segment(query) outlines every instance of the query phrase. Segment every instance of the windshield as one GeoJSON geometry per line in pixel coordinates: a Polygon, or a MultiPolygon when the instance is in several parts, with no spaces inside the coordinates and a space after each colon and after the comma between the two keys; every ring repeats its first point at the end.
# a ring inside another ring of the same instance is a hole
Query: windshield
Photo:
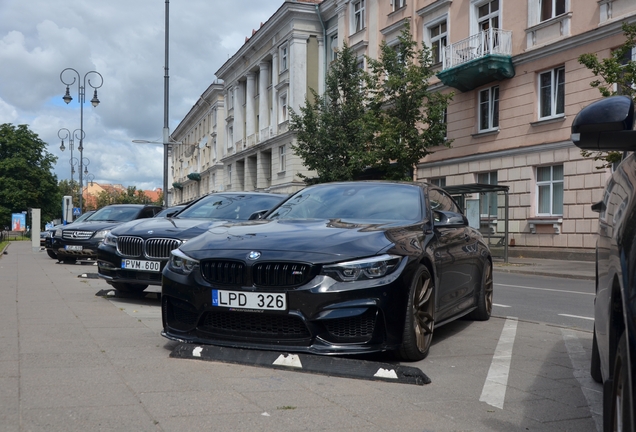
{"type": "Polygon", "coordinates": [[[96,212],[94,211],[91,211],[87,212],[78,217],[74,222],[81,222],[89,219],[91,215],[92,215],[96,212]]]}
{"type": "Polygon", "coordinates": [[[399,184],[350,183],[346,184],[332,184],[309,187],[298,192],[270,215],[267,219],[352,219],[394,221],[418,221],[422,219],[422,208],[420,188],[416,186],[399,184]]]}
{"type": "Polygon", "coordinates": [[[121,222],[130,221],[134,219],[139,214],[141,207],[113,206],[107,206],[97,211],[90,217],[89,221],[114,221],[121,222]]]}
{"type": "Polygon", "coordinates": [[[177,219],[191,218],[210,219],[239,220],[243,221],[248,220],[253,213],[264,210],[269,210],[282,200],[285,196],[249,195],[219,195],[215,194],[206,197],[198,201],[180,212],[176,217],[177,219]]]}

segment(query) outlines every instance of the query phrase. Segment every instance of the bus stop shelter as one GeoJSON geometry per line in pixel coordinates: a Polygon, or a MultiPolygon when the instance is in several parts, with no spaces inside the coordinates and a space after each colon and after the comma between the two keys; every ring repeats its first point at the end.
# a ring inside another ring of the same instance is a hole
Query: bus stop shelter
{"type": "Polygon", "coordinates": [[[509,227],[509,186],[474,183],[473,184],[446,186],[442,188],[453,196],[461,207],[469,220],[470,225],[480,230],[489,246],[493,257],[503,258],[504,262],[508,263],[509,227]],[[481,199],[491,199],[492,194],[496,194],[497,204],[497,215],[494,219],[490,213],[484,216],[480,211],[481,199]],[[499,220],[499,214],[503,214],[503,233],[498,229],[500,225],[499,220]],[[472,198],[475,194],[479,194],[479,200],[476,206],[472,204],[477,200],[472,198]],[[504,197],[502,207],[499,206],[499,197],[502,193],[504,197]],[[494,232],[491,226],[493,220],[496,222],[494,232]]]}

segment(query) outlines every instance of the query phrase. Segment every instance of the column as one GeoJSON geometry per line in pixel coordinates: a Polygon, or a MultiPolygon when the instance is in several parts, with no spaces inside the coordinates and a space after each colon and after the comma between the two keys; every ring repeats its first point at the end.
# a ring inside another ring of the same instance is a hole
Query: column
{"type": "Polygon", "coordinates": [[[276,87],[278,83],[279,76],[278,69],[279,71],[278,56],[278,48],[276,48],[272,56],[272,107],[270,120],[270,124],[275,134],[277,133],[278,120],[278,93],[276,87]]]}
{"type": "MultiPolygon", "coordinates": [[[[249,138],[255,134],[255,109],[254,105],[255,89],[255,74],[251,71],[247,73],[246,90],[246,104],[245,113],[246,131],[245,133],[247,138],[249,138]]],[[[255,142],[249,144],[253,145],[255,142]]]]}
{"type": "MultiPolygon", "coordinates": [[[[267,89],[269,74],[269,66],[268,62],[261,62],[259,65],[260,69],[259,80],[259,126],[261,130],[268,128],[270,124],[269,113],[269,109],[267,89]]],[[[261,141],[269,137],[268,133],[260,137],[261,141]]],[[[260,134],[260,131],[256,132],[260,134]]]]}
{"type": "MultiPolygon", "coordinates": [[[[240,82],[237,82],[234,86],[234,110],[233,141],[232,146],[235,147],[237,142],[244,140],[244,127],[243,129],[244,122],[242,100],[243,102],[242,93],[242,87],[240,82]]],[[[241,150],[237,148],[236,151],[241,150]]]]}
{"type": "Polygon", "coordinates": [[[289,90],[287,97],[287,106],[297,112],[300,112],[300,106],[304,105],[307,89],[307,44],[308,36],[305,34],[293,34],[289,44],[290,68],[289,90]]]}

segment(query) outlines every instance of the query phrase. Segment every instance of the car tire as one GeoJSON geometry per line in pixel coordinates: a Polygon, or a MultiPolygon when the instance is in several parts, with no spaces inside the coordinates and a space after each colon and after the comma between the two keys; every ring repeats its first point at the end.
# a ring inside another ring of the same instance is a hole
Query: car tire
{"type": "Polygon", "coordinates": [[[435,321],[435,291],[434,282],[428,269],[424,266],[420,265],[414,275],[409,288],[405,319],[403,331],[402,342],[396,353],[402,360],[409,361],[418,361],[424,359],[428,354],[432,339],[435,321]]]}
{"type": "Polygon", "coordinates": [[[487,321],[491,317],[493,304],[493,277],[492,264],[488,261],[485,266],[482,276],[482,282],[476,304],[477,304],[477,308],[468,314],[467,318],[476,321],[487,321]]]}
{"type": "Polygon", "coordinates": [[[601,365],[600,354],[598,348],[597,340],[595,332],[595,327],[593,333],[593,339],[591,357],[590,368],[590,372],[591,376],[595,382],[599,383],[603,382],[601,369],[601,365]]]}
{"type": "MultiPolygon", "coordinates": [[[[74,258],[64,257],[61,261],[65,264],[75,264],[77,260],[78,259],[74,258]]],[[[58,259],[59,261],[59,258],[58,259]]]]}
{"type": "Polygon", "coordinates": [[[53,259],[57,260],[57,255],[53,250],[47,249],[46,251],[48,256],[53,259]]]}
{"type": "Polygon", "coordinates": [[[139,284],[117,283],[112,283],[111,285],[116,289],[121,292],[126,293],[140,293],[144,291],[148,286],[148,285],[139,284]]]}
{"type": "Polygon", "coordinates": [[[611,398],[611,406],[609,423],[610,429],[616,431],[631,430],[632,421],[631,417],[632,403],[629,383],[628,368],[627,345],[626,332],[623,332],[619,342],[614,364],[612,389],[611,398]]]}

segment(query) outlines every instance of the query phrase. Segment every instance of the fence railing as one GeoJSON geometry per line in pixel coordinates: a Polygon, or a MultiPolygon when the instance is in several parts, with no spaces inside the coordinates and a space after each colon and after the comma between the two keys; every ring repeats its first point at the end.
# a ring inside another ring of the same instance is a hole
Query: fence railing
{"type": "Polygon", "coordinates": [[[444,70],[485,56],[491,54],[508,55],[512,55],[512,31],[491,28],[473,35],[468,38],[446,46],[444,50],[443,67],[444,70]]]}

